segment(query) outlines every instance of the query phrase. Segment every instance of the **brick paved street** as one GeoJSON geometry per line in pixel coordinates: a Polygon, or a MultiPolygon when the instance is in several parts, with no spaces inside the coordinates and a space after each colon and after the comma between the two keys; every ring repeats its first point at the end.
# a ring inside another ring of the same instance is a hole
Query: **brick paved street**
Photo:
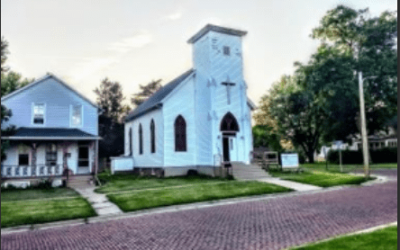
{"type": "Polygon", "coordinates": [[[263,201],[256,201],[162,214],[147,215],[139,217],[71,227],[5,235],[1,237],[1,249],[100,249],[243,249],[280,249],[379,225],[397,221],[397,181],[366,187],[352,187],[321,193],[279,198],[263,201]]]}

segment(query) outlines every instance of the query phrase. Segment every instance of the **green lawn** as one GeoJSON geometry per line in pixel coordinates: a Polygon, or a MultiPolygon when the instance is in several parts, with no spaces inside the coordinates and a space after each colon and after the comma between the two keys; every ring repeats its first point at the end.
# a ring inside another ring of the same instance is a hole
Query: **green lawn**
{"type": "Polygon", "coordinates": [[[2,202],[7,201],[13,201],[33,199],[59,198],[66,197],[77,197],[80,195],[73,190],[68,188],[61,188],[41,189],[37,189],[31,188],[33,189],[9,189],[11,190],[3,189],[1,192],[1,200],[2,202]]]}
{"type": "MultiPolygon", "coordinates": [[[[320,163],[307,164],[309,163],[303,164],[301,164],[301,168],[315,170],[326,171],[326,163],[324,162],[318,162],[320,163]]],[[[397,163],[385,163],[383,164],[372,164],[370,165],[370,169],[397,169],[398,167],[397,163]]],[[[343,168],[344,172],[355,171],[353,170],[359,169],[363,169],[363,165],[361,164],[356,165],[352,164],[345,164],[347,165],[343,165],[343,168]]],[[[340,166],[341,165],[328,163],[328,171],[334,171],[339,172],[340,170],[340,166]]]]}
{"type": "Polygon", "coordinates": [[[295,172],[279,172],[271,171],[269,172],[272,176],[282,178],[280,179],[288,180],[317,186],[322,187],[329,187],[341,185],[360,184],[366,181],[365,177],[359,176],[349,175],[347,174],[334,172],[312,171],[307,170],[299,173],[295,172]]]}
{"type": "Polygon", "coordinates": [[[137,175],[125,175],[121,174],[111,175],[107,173],[100,173],[99,176],[100,182],[105,185],[96,189],[96,192],[101,193],[107,193],[124,191],[144,189],[186,185],[223,182],[228,181],[227,179],[207,177],[208,176],[196,176],[174,177],[163,178],[151,177],[141,177],[137,175]]]}
{"type": "Polygon", "coordinates": [[[207,201],[228,198],[275,193],[292,191],[290,189],[270,184],[251,181],[246,182],[232,181],[228,181],[225,183],[210,183],[194,185],[189,187],[173,188],[165,188],[157,190],[141,190],[133,192],[107,195],[110,201],[116,203],[124,212],[157,207],[182,204],[189,203],[207,201]]]}
{"type": "Polygon", "coordinates": [[[350,236],[346,236],[338,238],[328,241],[320,243],[314,244],[299,248],[293,248],[299,250],[318,250],[322,249],[327,250],[335,250],[339,249],[356,250],[397,250],[397,226],[396,226],[369,233],[363,234],[350,236]]]}
{"type": "Polygon", "coordinates": [[[96,215],[96,213],[87,201],[81,197],[52,200],[39,200],[41,199],[31,200],[3,201],[3,193],[2,191],[1,214],[1,228],[21,225],[43,223],[56,221],[91,217],[96,215]]]}

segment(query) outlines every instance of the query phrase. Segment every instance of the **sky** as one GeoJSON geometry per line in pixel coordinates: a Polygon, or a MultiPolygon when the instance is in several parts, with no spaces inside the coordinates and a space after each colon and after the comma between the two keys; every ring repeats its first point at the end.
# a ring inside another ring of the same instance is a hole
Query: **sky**
{"type": "Polygon", "coordinates": [[[208,23],[248,31],[247,35],[243,37],[243,52],[245,80],[248,85],[248,97],[258,104],[262,95],[266,94],[269,88],[285,74],[293,74],[295,61],[307,62],[319,43],[310,37],[311,30],[318,26],[319,22],[326,12],[340,4],[356,9],[369,8],[372,17],[386,10],[397,11],[397,0],[391,0],[255,0],[201,0],[194,1],[172,0],[153,0],[149,1],[131,0],[64,0],[1,0],[1,34],[9,43],[9,55],[7,63],[10,69],[30,78],[39,78],[50,72],[60,77],[94,102],[96,97],[93,91],[105,77],[121,84],[128,104],[132,94],[139,90],[139,84],[144,84],[159,79],[165,84],[192,67],[192,47],[186,41],[208,23]]]}

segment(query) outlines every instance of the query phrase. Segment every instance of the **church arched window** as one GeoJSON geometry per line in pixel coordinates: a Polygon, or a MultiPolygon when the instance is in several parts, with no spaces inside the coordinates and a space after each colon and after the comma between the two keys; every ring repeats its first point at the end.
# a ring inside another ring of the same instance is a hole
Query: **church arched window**
{"type": "Polygon", "coordinates": [[[155,139],[155,126],[154,121],[152,118],[150,125],[151,146],[151,153],[155,153],[156,152],[155,139]]]}
{"type": "Polygon", "coordinates": [[[143,125],[139,124],[139,154],[143,154],[143,135],[142,126],[143,125]]]}
{"type": "Polygon", "coordinates": [[[187,150],[186,141],[186,123],[184,118],[180,115],[176,118],[174,126],[175,130],[175,151],[185,151],[187,150]]]}
{"type": "Polygon", "coordinates": [[[129,155],[132,155],[133,154],[132,145],[132,128],[129,128],[129,155]]]}

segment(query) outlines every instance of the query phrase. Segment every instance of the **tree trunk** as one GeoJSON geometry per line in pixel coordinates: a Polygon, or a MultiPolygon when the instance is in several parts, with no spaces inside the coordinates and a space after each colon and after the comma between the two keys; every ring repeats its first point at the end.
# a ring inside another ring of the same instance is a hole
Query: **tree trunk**
{"type": "Polygon", "coordinates": [[[307,156],[309,163],[314,163],[314,150],[310,150],[307,152],[307,156]]]}

